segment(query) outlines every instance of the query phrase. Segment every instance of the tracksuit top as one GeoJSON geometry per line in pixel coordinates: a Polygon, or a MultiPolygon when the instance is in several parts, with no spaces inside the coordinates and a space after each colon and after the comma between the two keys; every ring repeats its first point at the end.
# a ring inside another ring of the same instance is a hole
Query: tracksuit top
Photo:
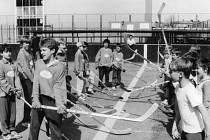
{"type": "Polygon", "coordinates": [[[113,58],[113,54],[111,49],[109,48],[104,48],[104,47],[100,49],[97,54],[95,60],[97,64],[98,62],[98,66],[105,66],[110,67],[112,63],[113,58]]]}
{"type": "Polygon", "coordinates": [[[40,95],[44,95],[52,98],[55,99],[56,105],[57,106],[63,105],[66,104],[67,98],[66,81],[65,77],[66,73],[65,69],[65,65],[60,62],[57,60],[55,60],[49,64],[46,65],[42,59],[36,61],[35,68],[34,79],[32,96],[33,100],[38,100],[39,102],[39,97],[40,95]]]}
{"type": "Polygon", "coordinates": [[[19,77],[18,76],[17,66],[15,64],[4,59],[3,59],[1,60],[0,61],[0,97],[3,97],[7,95],[5,94],[9,94],[10,89],[13,88],[17,88],[22,89],[22,88],[19,77]]]}
{"type": "Polygon", "coordinates": [[[77,75],[77,73],[87,71],[89,68],[89,60],[87,55],[83,50],[82,52],[79,48],[75,55],[74,66],[74,71],[77,75]]]}
{"type": "Polygon", "coordinates": [[[123,53],[121,52],[114,51],[113,54],[113,65],[118,68],[121,69],[122,69],[123,61],[123,53]]]}
{"type": "Polygon", "coordinates": [[[20,74],[20,78],[25,79],[31,79],[29,80],[33,81],[33,62],[32,55],[23,48],[21,48],[18,54],[17,59],[18,69],[20,73],[18,74],[20,74]]]}

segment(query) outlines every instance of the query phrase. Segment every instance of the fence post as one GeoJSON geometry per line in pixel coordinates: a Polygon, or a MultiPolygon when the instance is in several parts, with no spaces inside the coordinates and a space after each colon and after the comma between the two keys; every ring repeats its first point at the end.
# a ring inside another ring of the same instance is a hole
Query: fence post
{"type": "MultiPolygon", "coordinates": [[[[74,30],[74,15],[72,15],[72,30],[74,30]]],[[[72,33],[72,45],[74,42],[74,33],[72,33]]]]}
{"type": "Polygon", "coordinates": [[[3,32],[2,24],[1,25],[1,41],[3,44],[3,33],[2,30],[3,32]]]}
{"type": "MultiPolygon", "coordinates": [[[[102,22],[103,18],[102,20],[102,15],[100,15],[100,30],[101,31],[103,27],[102,23],[103,21],[102,22]]],[[[100,43],[102,43],[102,33],[100,31],[100,39],[100,43]]]]}
{"type": "MultiPolygon", "coordinates": [[[[144,44],[144,58],[148,59],[147,58],[147,44],[144,44]]],[[[144,60],[145,65],[146,63],[148,62],[144,60]]]]}

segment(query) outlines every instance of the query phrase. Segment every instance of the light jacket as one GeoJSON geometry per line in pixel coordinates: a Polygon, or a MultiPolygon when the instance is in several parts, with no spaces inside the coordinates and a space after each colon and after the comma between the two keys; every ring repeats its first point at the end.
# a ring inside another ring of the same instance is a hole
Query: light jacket
{"type": "Polygon", "coordinates": [[[113,57],[112,50],[109,48],[103,48],[105,47],[101,48],[98,52],[96,56],[95,61],[98,65],[99,66],[105,66],[110,67],[112,64],[113,57]]]}
{"type": "Polygon", "coordinates": [[[33,101],[39,101],[39,97],[40,95],[44,95],[52,98],[55,99],[56,105],[58,107],[63,105],[66,104],[67,100],[66,80],[65,78],[66,72],[65,67],[66,66],[57,60],[55,60],[51,63],[47,65],[46,65],[42,59],[39,60],[38,59],[35,65],[35,70],[34,77],[33,90],[32,95],[33,101]]]}
{"type": "Polygon", "coordinates": [[[17,59],[18,68],[21,80],[22,79],[31,79],[29,80],[33,81],[33,62],[32,55],[23,48],[21,48],[18,54],[17,59]]]}
{"type": "Polygon", "coordinates": [[[3,59],[1,60],[0,61],[0,97],[3,97],[7,95],[5,94],[9,94],[9,91],[13,88],[17,88],[21,90],[22,90],[22,88],[18,74],[17,68],[16,64],[15,64],[12,62],[8,62],[7,60],[3,59]]]}

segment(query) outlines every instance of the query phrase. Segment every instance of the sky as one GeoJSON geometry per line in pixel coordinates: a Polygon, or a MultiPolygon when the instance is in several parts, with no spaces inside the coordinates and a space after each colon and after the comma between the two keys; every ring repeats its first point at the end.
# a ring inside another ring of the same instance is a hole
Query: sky
{"type": "MultiPolygon", "coordinates": [[[[48,14],[73,14],[77,13],[82,14],[88,14],[109,13],[144,13],[145,9],[145,0],[46,0],[47,4],[45,10],[47,15],[48,14]]],[[[153,13],[157,13],[158,10],[163,2],[167,3],[163,12],[164,13],[185,13],[186,17],[189,17],[190,13],[205,13],[207,14],[202,14],[202,16],[199,15],[200,18],[205,15],[205,18],[210,18],[210,7],[209,9],[210,4],[210,0],[157,0],[153,0],[153,13]]],[[[15,10],[14,5],[15,0],[0,0],[0,15],[13,15],[15,10]]]]}

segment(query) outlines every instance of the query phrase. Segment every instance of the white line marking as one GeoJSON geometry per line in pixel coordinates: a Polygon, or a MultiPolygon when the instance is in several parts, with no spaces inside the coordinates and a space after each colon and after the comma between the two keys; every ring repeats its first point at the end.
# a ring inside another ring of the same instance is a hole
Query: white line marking
{"type": "MultiPolygon", "coordinates": [[[[131,91],[130,93],[128,92],[124,92],[122,96],[123,98],[123,100],[122,101],[118,101],[115,106],[114,109],[118,110],[117,111],[117,112],[121,112],[122,111],[124,106],[125,106],[126,100],[127,102],[129,95],[130,97],[131,91]]],[[[103,127],[101,127],[99,131],[98,131],[93,139],[94,140],[106,140],[106,139],[109,134],[106,132],[109,132],[109,130],[107,128],[103,127]],[[104,130],[105,132],[103,132],[104,130]]],[[[148,63],[144,63],[143,65],[138,72],[137,71],[136,77],[134,77],[130,84],[129,83],[128,89],[130,89],[134,87],[137,83],[139,79],[140,78],[135,78],[137,77],[141,77],[141,75],[142,75],[147,64],[148,63]]],[[[116,119],[106,119],[104,123],[106,125],[110,127],[111,128],[113,127],[116,121],[116,119]]]]}

